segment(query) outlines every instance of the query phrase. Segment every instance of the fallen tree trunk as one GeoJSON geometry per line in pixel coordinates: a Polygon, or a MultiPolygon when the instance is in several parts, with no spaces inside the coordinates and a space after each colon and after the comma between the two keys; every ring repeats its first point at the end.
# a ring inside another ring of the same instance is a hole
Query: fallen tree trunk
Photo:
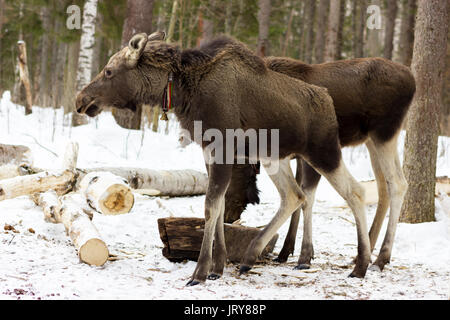
{"type": "MultiPolygon", "coordinates": [[[[161,239],[164,245],[162,252],[164,257],[174,262],[179,262],[185,260],[190,260],[197,261],[201,248],[203,237],[205,220],[201,218],[179,218],[172,217],[158,219],[158,226],[161,239]]],[[[240,262],[249,244],[261,231],[261,229],[232,224],[225,224],[224,230],[227,252],[227,258],[232,262],[240,262]]],[[[261,254],[262,257],[273,251],[275,245],[278,238],[278,233],[271,240],[261,254]]]]}
{"type": "Polygon", "coordinates": [[[19,165],[23,164],[32,165],[32,157],[30,149],[28,147],[19,145],[10,145],[0,144],[0,166],[6,164],[14,164],[19,165]]]}
{"type": "Polygon", "coordinates": [[[131,188],[136,189],[151,189],[159,191],[159,196],[169,196],[173,197],[180,196],[184,196],[201,195],[206,193],[207,184],[208,178],[206,174],[193,170],[155,170],[139,168],[122,168],[106,167],[104,168],[96,168],[79,170],[80,176],[82,178],[84,174],[92,172],[102,172],[106,171],[123,178],[127,180],[131,188]]]}
{"type": "Polygon", "coordinates": [[[35,172],[32,172],[29,166],[25,164],[21,165],[9,164],[4,165],[0,166],[0,180],[8,179],[20,176],[33,174],[35,172]]]}
{"type": "Polygon", "coordinates": [[[66,171],[52,173],[48,172],[43,172],[27,176],[21,176],[3,180],[0,181],[0,201],[14,198],[25,195],[31,195],[35,193],[44,192],[49,190],[53,190],[60,195],[64,194],[70,191],[77,175],[73,171],[65,170],[66,171]]]}
{"type": "Polygon", "coordinates": [[[134,204],[134,195],[127,183],[124,179],[109,172],[91,172],[82,179],[79,185],[79,191],[86,199],[88,204],[94,209],[101,213],[108,215],[114,215],[128,213],[132,208],[134,204]]]}
{"type": "Polygon", "coordinates": [[[60,213],[61,221],[64,225],[67,232],[77,250],[80,260],[90,265],[101,266],[106,262],[109,256],[109,252],[107,247],[96,228],[92,223],[87,213],[89,213],[89,209],[85,203],[85,200],[83,196],[79,194],[69,194],[61,198],[61,208],[60,213]]]}
{"type": "Polygon", "coordinates": [[[44,216],[45,221],[53,223],[62,223],[60,214],[61,204],[59,200],[58,196],[54,190],[52,190],[42,193],[35,194],[33,197],[35,204],[43,208],[44,216]]]}

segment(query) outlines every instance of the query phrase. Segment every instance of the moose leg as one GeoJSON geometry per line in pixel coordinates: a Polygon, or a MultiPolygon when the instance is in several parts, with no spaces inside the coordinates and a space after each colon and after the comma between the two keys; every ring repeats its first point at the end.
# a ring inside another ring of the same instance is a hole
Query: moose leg
{"type": "MultiPolygon", "coordinates": [[[[338,167],[330,172],[321,172],[321,173],[331,184],[335,189],[346,201],[352,210],[354,215],[357,229],[358,247],[358,255],[356,259],[356,265],[349,277],[353,277],[364,278],[370,259],[370,242],[368,233],[364,202],[364,188],[352,177],[341,158],[338,167]]],[[[319,172],[321,168],[316,168],[319,172]]]]}
{"type": "Polygon", "coordinates": [[[398,134],[388,142],[380,142],[376,137],[372,137],[376,150],[380,165],[386,179],[388,191],[390,199],[390,211],[388,225],[385,237],[379,254],[371,269],[376,269],[383,270],[385,264],[389,263],[391,255],[393,243],[402,205],[403,199],[407,189],[407,183],[402,170],[399,159],[397,149],[397,142],[398,134]]]}
{"type": "Polygon", "coordinates": [[[306,163],[303,163],[303,179],[302,190],[305,192],[306,200],[302,206],[304,219],[303,234],[301,252],[298,262],[298,264],[295,269],[309,269],[311,260],[314,256],[314,253],[312,241],[312,209],[314,202],[316,189],[321,177],[313,168],[306,163]]]}
{"type": "Polygon", "coordinates": [[[373,252],[375,246],[383,223],[389,206],[389,197],[388,193],[386,180],[382,171],[379,161],[375,145],[370,138],[366,143],[370,156],[372,166],[375,176],[377,184],[378,194],[378,202],[377,207],[376,214],[369,232],[369,235],[371,247],[371,252],[373,252]]]}
{"type": "Polygon", "coordinates": [[[214,243],[213,254],[213,266],[212,273],[207,276],[208,280],[215,280],[221,277],[223,273],[223,271],[226,261],[227,254],[224,233],[224,216],[225,200],[224,198],[221,204],[220,211],[216,226],[214,243]]]}
{"type": "Polygon", "coordinates": [[[222,210],[222,214],[223,216],[224,196],[229,184],[231,177],[232,165],[215,164],[211,164],[208,171],[209,173],[208,185],[205,200],[205,223],[203,240],[196,268],[191,279],[187,284],[189,287],[205,281],[207,276],[211,269],[212,263],[212,253],[214,236],[216,232],[216,226],[222,210]]]}
{"type": "MultiPolygon", "coordinates": [[[[299,222],[300,218],[300,214],[301,208],[298,208],[292,215],[288,231],[282,248],[278,256],[274,261],[282,263],[286,262],[289,256],[294,253],[296,237],[299,222]]],[[[295,180],[300,187],[302,183],[302,169],[304,164],[301,158],[297,157],[296,160],[297,164],[295,180]]]]}
{"type": "Polygon", "coordinates": [[[277,173],[273,173],[271,167],[271,163],[263,163],[264,166],[269,176],[275,185],[280,195],[281,201],[280,207],[275,216],[259,235],[251,242],[242,260],[240,271],[241,274],[247,272],[254,264],[264,248],[280,227],[305,200],[305,196],[296,182],[290,167],[290,159],[284,159],[278,162],[279,166],[277,173]]]}

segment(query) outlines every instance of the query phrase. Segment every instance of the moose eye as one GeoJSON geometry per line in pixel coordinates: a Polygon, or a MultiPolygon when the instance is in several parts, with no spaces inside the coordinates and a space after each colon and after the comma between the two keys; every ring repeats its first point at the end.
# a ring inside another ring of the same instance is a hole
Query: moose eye
{"type": "Polygon", "coordinates": [[[107,78],[111,78],[112,76],[112,71],[110,69],[106,69],[105,71],[105,75],[107,78]]]}

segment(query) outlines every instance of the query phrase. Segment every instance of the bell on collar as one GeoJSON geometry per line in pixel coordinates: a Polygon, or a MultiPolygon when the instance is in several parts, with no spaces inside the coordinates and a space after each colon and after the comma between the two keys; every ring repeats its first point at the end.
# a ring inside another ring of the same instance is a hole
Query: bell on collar
{"type": "Polygon", "coordinates": [[[167,113],[165,112],[163,112],[161,117],[160,120],[168,121],[167,113]]]}

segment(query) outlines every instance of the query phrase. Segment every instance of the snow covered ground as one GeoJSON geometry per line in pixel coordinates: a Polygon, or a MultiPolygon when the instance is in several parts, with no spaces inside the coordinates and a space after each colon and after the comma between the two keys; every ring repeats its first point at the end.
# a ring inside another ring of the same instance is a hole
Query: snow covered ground
{"type": "MultiPolygon", "coordinates": [[[[286,263],[281,265],[268,261],[255,267],[250,275],[238,276],[237,265],[228,264],[221,279],[193,287],[184,287],[196,267],[194,262],[171,263],[162,256],[157,219],[171,215],[203,217],[204,196],[166,199],[137,196],[135,207],[129,214],[114,216],[95,215],[93,221],[105,240],[111,253],[116,254],[119,260],[109,261],[102,267],[93,267],[80,262],[63,226],[44,222],[42,211],[26,196],[0,202],[0,299],[290,299],[450,299],[450,219],[436,202],[436,222],[412,225],[400,223],[398,229],[391,262],[382,273],[369,271],[364,279],[347,278],[352,268],[350,263],[356,252],[356,230],[351,212],[324,178],[319,185],[313,216],[313,238],[315,253],[311,271],[292,270],[298,258],[302,232],[298,233],[296,253],[286,263]],[[4,224],[12,225],[19,233],[4,230],[4,224]]],[[[34,108],[32,115],[24,117],[23,107],[12,104],[7,91],[0,101],[0,143],[26,145],[32,149],[35,166],[45,168],[59,168],[61,160],[48,150],[61,156],[68,141],[76,141],[80,143],[79,167],[116,166],[132,166],[156,169],[193,169],[204,171],[201,149],[193,144],[184,148],[178,147],[177,122],[170,121],[169,135],[164,135],[164,124],[158,134],[147,129],[144,133],[119,128],[110,114],[104,113],[87,125],[70,129],[70,116],[64,117],[60,110],[34,108]]],[[[268,223],[277,209],[280,197],[264,171],[257,180],[261,192],[261,205],[249,206],[241,217],[246,226],[260,226],[268,223]]],[[[344,150],[344,159],[353,175],[360,180],[373,179],[368,153],[363,146],[344,150]]],[[[450,139],[439,139],[438,175],[450,175],[450,139]]],[[[274,252],[280,251],[288,226],[287,222],[279,231],[280,238],[274,252]]],[[[373,219],[376,206],[367,206],[369,221],[373,219]]],[[[380,235],[378,250],[383,241],[380,235]]],[[[385,233],[386,221],[381,234],[385,233]]],[[[401,150],[403,140],[398,144],[401,150]]]]}

